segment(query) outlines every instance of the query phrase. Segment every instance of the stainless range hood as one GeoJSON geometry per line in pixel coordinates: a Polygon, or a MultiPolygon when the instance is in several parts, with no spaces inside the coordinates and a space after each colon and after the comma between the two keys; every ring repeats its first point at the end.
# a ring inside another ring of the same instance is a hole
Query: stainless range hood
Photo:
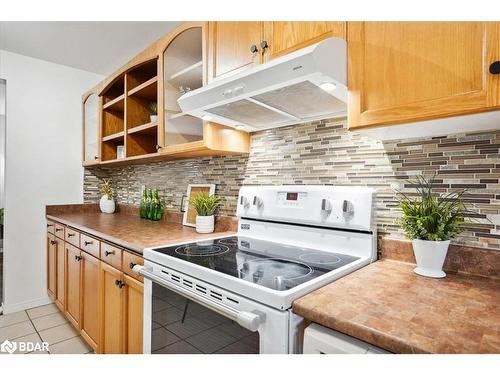
{"type": "Polygon", "coordinates": [[[179,106],[185,114],[248,131],[253,131],[295,124],[320,119],[345,115],[347,108],[347,84],[346,41],[338,38],[329,38],[316,44],[294,52],[227,78],[216,80],[205,86],[187,93],[178,99],[179,106]]]}

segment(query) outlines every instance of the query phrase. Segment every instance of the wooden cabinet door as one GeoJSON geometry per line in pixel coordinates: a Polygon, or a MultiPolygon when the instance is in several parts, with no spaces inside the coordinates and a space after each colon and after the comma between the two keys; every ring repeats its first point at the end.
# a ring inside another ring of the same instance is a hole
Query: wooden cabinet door
{"type": "Polygon", "coordinates": [[[260,43],[262,39],[262,22],[209,22],[208,31],[208,59],[207,63],[208,71],[208,79],[212,80],[220,77],[224,77],[241,72],[243,70],[261,63],[260,43]],[[258,52],[252,53],[250,47],[255,44],[258,48],[258,52]]]}
{"type": "Polygon", "coordinates": [[[123,275],[123,279],[125,284],[124,291],[124,324],[125,330],[124,339],[124,353],[129,354],[143,354],[143,283],[140,282],[126,275],[123,275]]]}
{"type": "Polygon", "coordinates": [[[407,122],[483,111],[499,105],[499,78],[487,72],[489,65],[500,58],[499,23],[475,22],[348,22],[348,44],[349,128],[373,125],[407,122]]]}
{"type": "Polygon", "coordinates": [[[78,329],[80,329],[80,283],[81,269],[80,262],[82,258],[80,254],[80,250],[67,243],[65,245],[65,264],[66,273],[65,277],[66,281],[65,286],[66,314],[71,323],[78,329]]]}
{"type": "Polygon", "coordinates": [[[65,295],[65,242],[59,238],[55,237],[56,267],[56,297],[55,302],[61,311],[64,311],[65,295]]]}
{"type": "Polygon", "coordinates": [[[100,301],[99,294],[100,261],[92,256],[82,251],[81,254],[82,258],[81,265],[81,316],[80,321],[81,333],[96,352],[98,352],[99,336],[99,305],[100,301]]]}
{"type": "Polygon", "coordinates": [[[56,252],[56,243],[54,235],[48,233],[47,236],[47,290],[49,297],[53,300],[55,300],[56,296],[57,281],[56,276],[57,269],[56,252]]]}
{"type": "Polygon", "coordinates": [[[265,61],[284,55],[296,50],[318,42],[329,37],[335,37],[346,38],[346,22],[288,22],[264,22],[263,33],[263,40],[267,41],[268,47],[264,53],[264,57],[265,61]]]}
{"type": "Polygon", "coordinates": [[[101,338],[100,353],[120,354],[123,350],[123,289],[124,285],[122,279],[122,273],[114,268],[100,261],[100,330],[101,338]]]}

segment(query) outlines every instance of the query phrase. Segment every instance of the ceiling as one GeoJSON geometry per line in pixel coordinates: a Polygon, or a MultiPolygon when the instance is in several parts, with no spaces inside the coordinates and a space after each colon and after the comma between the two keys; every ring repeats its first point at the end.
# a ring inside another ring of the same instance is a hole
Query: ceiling
{"type": "Polygon", "coordinates": [[[163,22],[0,22],[0,48],[15,53],[68,66],[103,75],[108,75],[118,68],[139,52],[181,23],[167,21],[163,22]]]}

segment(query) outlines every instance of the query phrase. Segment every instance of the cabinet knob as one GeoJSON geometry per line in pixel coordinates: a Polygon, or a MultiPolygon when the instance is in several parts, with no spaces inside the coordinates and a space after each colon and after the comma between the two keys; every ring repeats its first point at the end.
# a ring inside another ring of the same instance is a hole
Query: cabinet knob
{"type": "Polygon", "coordinates": [[[113,251],[105,251],[105,256],[114,255],[115,253],[114,249],[113,251]]]}
{"type": "Polygon", "coordinates": [[[124,287],[122,286],[126,285],[122,282],[124,281],[119,280],[115,280],[115,285],[119,287],[120,289],[124,287]]]}
{"type": "Polygon", "coordinates": [[[78,255],[75,255],[75,260],[77,261],[81,261],[82,257],[78,255]]]}
{"type": "Polygon", "coordinates": [[[76,235],[73,233],[68,233],[68,237],[72,237],[76,235]]]}
{"type": "Polygon", "coordinates": [[[53,245],[55,245],[57,242],[54,240],[50,240],[50,244],[53,245]]]}
{"type": "Polygon", "coordinates": [[[87,246],[93,243],[93,241],[84,241],[84,246],[87,246]]]}
{"type": "Polygon", "coordinates": [[[495,61],[490,65],[489,70],[490,73],[495,75],[500,74],[500,61],[495,61]]]}
{"type": "Polygon", "coordinates": [[[266,52],[265,51],[269,46],[267,41],[266,40],[262,40],[264,41],[261,41],[260,46],[262,50],[262,53],[266,52]]]}
{"type": "Polygon", "coordinates": [[[94,156],[94,160],[98,160],[98,156],[96,156],[98,155],[94,156]]]}
{"type": "Polygon", "coordinates": [[[258,51],[258,49],[256,45],[255,44],[250,47],[250,52],[253,53],[257,53],[258,51]]]}
{"type": "Polygon", "coordinates": [[[156,151],[159,151],[162,147],[161,146],[157,144],[155,147],[156,151]]]}
{"type": "Polygon", "coordinates": [[[51,227],[55,225],[53,224],[47,224],[47,227],[51,227]]]}
{"type": "Polygon", "coordinates": [[[63,228],[56,228],[55,231],[58,232],[63,230],[63,228]]]}
{"type": "Polygon", "coordinates": [[[136,264],[132,262],[130,263],[129,264],[129,268],[132,269],[133,269],[133,268],[136,264]]]}

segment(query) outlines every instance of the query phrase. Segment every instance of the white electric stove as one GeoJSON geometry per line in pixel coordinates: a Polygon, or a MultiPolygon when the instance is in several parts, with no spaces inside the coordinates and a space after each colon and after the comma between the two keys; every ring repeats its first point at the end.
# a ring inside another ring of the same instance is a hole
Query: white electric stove
{"type": "Polygon", "coordinates": [[[302,319],[291,311],[292,301],[376,260],[376,230],[374,216],[374,190],[367,187],[299,186],[247,186],[240,189],[237,208],[238,234],[198,242],[144,249],[145,266],[135,266],[134,270],[145,277],[144,292],[144,351],[150,353],[296,353],[301,351],[300,339],[302,319]]]}

